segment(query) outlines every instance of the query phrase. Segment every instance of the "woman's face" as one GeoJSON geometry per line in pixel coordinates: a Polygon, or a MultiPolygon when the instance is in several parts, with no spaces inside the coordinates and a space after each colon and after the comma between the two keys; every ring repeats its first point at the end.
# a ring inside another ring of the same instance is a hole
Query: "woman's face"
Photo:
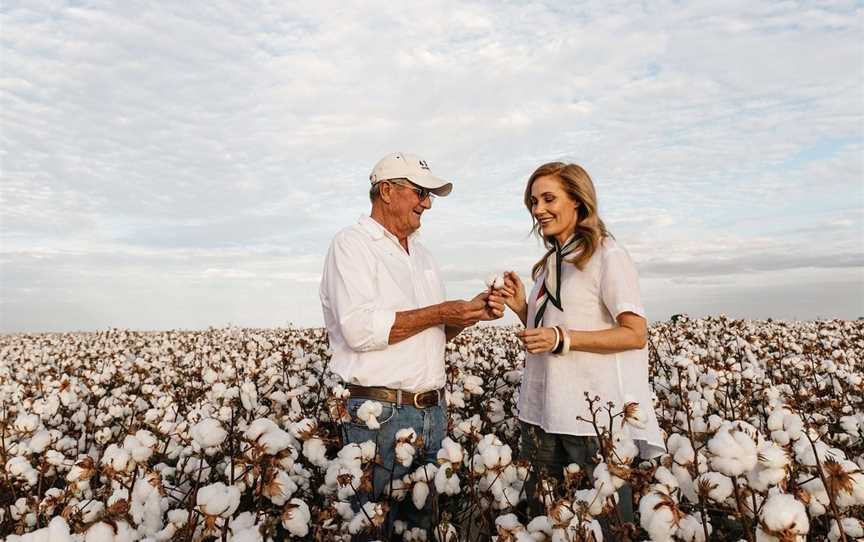
{"type": "Polygon", "coordinates": [[[538,222],[544,237],[555,237],[561,245],[573,234],[578,223],[578,215],[577,211],[579,203],[573,200],[564,190],[561,182],[557,176],[543,176],[534,180],[531,189],[532,214],[538,222]]]}

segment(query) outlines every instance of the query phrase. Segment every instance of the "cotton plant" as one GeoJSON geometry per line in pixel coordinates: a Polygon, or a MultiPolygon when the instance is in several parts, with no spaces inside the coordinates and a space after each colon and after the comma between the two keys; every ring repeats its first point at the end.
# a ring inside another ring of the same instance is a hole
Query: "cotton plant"
{"type": "MultiPolygon", "coordinates": [[[[382,519],[394,501],[414,499],[435,511],[437,530],[426,532],[406,525],[399,535],[405,540],[452,540],[475,530],[496,533],[495,519],[521,510],[529,464],[519,461],[519,426],[514,417],[525,353],[512,328],[469,328],[448,344],[446,397],[451,423],[441,443],[424,443],[409,430],[397,438],[397,460],[409,473],[396,478],[362,518],[352,504],[358,491],[368,490],[377,460],[376,442],[342,446],[338,424],[349,422],[347,386],[327,370],[327,340],[323,330],[246,330],[234,327],[201,332],[143,333],[117,329],[105,334],[0,336],[0,426],[6,426],[0,489],[18,496],[0,509],[0,538],[31,536],[64,540],[63,521],[71,539],[163,541],[225,535],[227,540],[258,541],[278,532],[292,537],[349,540],[351,526],[374,537],[386,534],[368,518],[382,519]],[[225,486],[218,495],[239,495],[237,508],[216,509],[220,497],[208,497],[217,482],[225,486]],[[441,446],[434,465],[424,467],[417,462],[419,450],[441,446]],[[474,508],[473,525],[465,525],[466,510],[474,508]]],[[[862,378],[857,367],[864,343],[864,322],[765,322],[734,320],[722,317],[655,322],[650,329],[653,406],[666,437],[667,453],[654,461],[640,461],[630,433],[646,423],[646,407],[629,398],[607,410],[606,398],[597,398],[597,426],[601,444],[593,469],[567,466],[561,483],[540,479],[541,517],[518,516],[520,535],[539,542],[594,537],[601,518],[620,530],[614,511],[617,484],[630,483],[647,510],[637,514],[635,539],[726,540],[733,532],[745,540],[801,538],[803,525],[776,511],[778,494],[798,500],[810,522],[806,537],[835,540],[860,538],[862,446],[862,378]]],[[[356,423],[381,423],[381,416],[371,404],[356,423]]]]}

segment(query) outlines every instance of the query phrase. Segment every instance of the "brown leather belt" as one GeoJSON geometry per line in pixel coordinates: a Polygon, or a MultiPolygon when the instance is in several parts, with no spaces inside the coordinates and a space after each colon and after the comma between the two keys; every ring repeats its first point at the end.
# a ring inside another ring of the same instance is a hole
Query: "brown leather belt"
{"type": "Polygon", "coordinates": [[[444,388],[420,393],[415,393],[383,387],[368,387],[356,385],[349,385],[348,389],[351,398],[357,398],[370,399],[406,405],[410,405],[420,409],[432,406],[437,406],[442,400],[444,396],[444,388]]]}

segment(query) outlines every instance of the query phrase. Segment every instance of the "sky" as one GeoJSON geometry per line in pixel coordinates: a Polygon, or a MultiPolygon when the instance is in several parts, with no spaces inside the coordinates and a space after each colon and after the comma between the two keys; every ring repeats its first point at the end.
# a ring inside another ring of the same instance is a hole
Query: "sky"
{"type": "Polygon", "coordinates": [[[675,314],[787,319],[864,317],[864,4],[844,1],[563,2],[336,2],[230,1],[138,2],[5,0],[0,7],[0,332],[100,330],[111,327],[149,330],[322,325],[317,283],[331,236],[369,212],[368,175],[378,158],[398,150],[424,157],[434,173],[455,183],[451,196],[437,199],[424,217],[420,236],[443,270],[449,298],[468,298],[483,289],[486,275],[513,268],[525,278],[542,251],[521,198],[528,176],[542,163],[557,160],[579,163],[593,176],[605,224],[636,261],[649,320],[661,320],[675,314]]]}

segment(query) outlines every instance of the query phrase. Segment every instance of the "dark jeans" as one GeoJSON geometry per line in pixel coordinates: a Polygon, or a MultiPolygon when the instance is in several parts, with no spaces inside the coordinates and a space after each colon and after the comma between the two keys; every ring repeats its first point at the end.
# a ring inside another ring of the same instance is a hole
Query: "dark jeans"
{"type": "MultiPolygon", "coordinates": [[[[357,409],[368,399],[360,398],[348,398],[347,407],[352,421],[341,425],[343,444],[360,443],[369,440],[377,443],[381,463],[374,466],[373,489],[371,494],[363,493],[358,495],[353,504],[355,511],[367,501],[379,501],[383,492],[388,488],[391,481],[400,478],[407,473],[412,472],[424,463],[435,463],[442,440],[446,437],[447,418],[444,404],[423,408],[379,401],[384,406],[379,420],[380,428],[376,430],[369,429],[364,422],[359,421],[356,416],[357,409]],[[395,435],[400,429],[412,427],[418,436],[423,438],[424,448],[417,450],[413,464],[409,467],[405,467],[395,461],[395,435]]],[[[430,494],[423,509],[418,511],[414,506],[409,492],[402,502],[390,501],[391,510],[385,525],[385,538],[389,538],[393,523],[397,519],[406,521],[410,527],[431,528],[433,523],[431,501],[436,498],[435,494],[434,483],[430,483],[430,494]]]]}
{"type": "MultiPolygon", "coordinates": [[[[538,426],[521,422],[521,457],[530,461],[533,467],[525,486],[526,492],[529,502],[529,509],[534,515],[545,514],[546,512],[536,494],[538,482],[538,472],[541,470],[560,481],[563,477],[563,470],[569,463],[577,463],[581,468],[589,482],[593,483],[594,464],[592,460],[598,450],[597,437],[548,433],[538,426]]],[[[633,522],[632,488],[626,483],[618,491],[619,502],[617,508],[622,520],[626,522],[633,522]]]]}

